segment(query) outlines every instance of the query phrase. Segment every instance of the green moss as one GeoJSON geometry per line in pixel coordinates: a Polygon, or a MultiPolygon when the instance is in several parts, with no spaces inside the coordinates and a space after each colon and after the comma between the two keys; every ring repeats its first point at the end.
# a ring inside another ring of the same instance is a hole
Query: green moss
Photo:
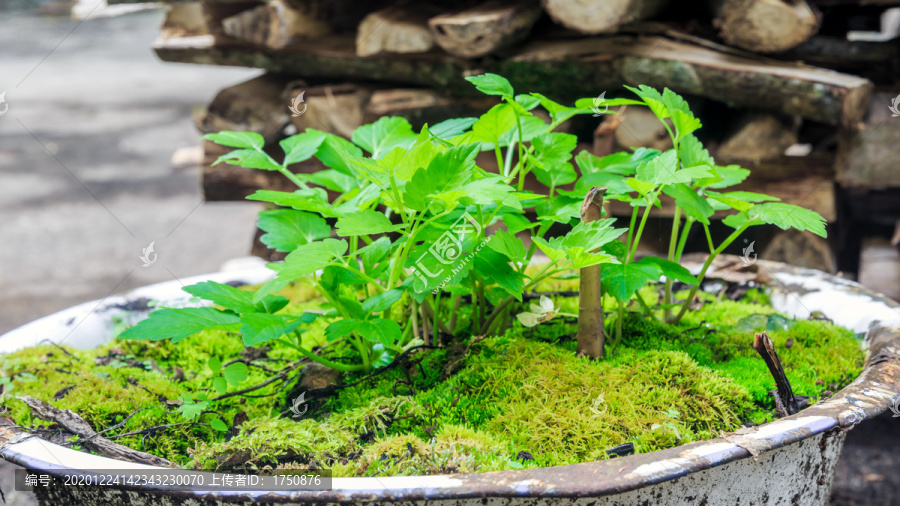
{"type": "MultiPolygon", "coordinates": [[[[824,321],[791,321],[775,315],[764,292],[752,290],[742,301],[715,301],[712,295],[700,294],[706,304],[689,312],[679,325],[666,325],[628,311],[622,345],[609,348],[605,360],[593,361],[574,357],[576,322],[566,317],[527,330],[517,325],[505,334],[470,344],[464,339],[439,349],[411,355],[403,364],[375,377],[347,376],[343,382],[360,384],[310,404],[310,411],[298,420],[281,415],[288,408],[284,385],[276,383],[253,392],[260,397],[233,396],[213,403],[195,424],[185,424],[177,405],[182,394],[218,396],[212,388],[213,371],[206,365],[211,356],[225,363],[239,358],[245,350],[238,335],[208,331],[174,344],[167,341],[117,341],[88,352],[40,345],[7,356],[3,362],[4,404],[17,424],[44,426],[15,395],[29,395],[81,414],[97,431],[125,422],[109,436],[175,423],[168,429],[118,438],[117,442],[148,451],[185,466],[203,469],[264,469],[268,466],[331,466],[336,476],[372,476],[469,472],[557,465],[607,458],[606,450],[629,441],[642,453],[712,437],[718,431],[736,430],[746,421],[761,422],[772,419],[774,381],[752,347],[753,333],[768,328],[796,393],[816,398],[824,391],[838,389],[859,375],[863,354],[853,333],[824,321]],[[232,439],[208,425],[218,417],[228,425],[242,411],[249,419],[232,439]]],[[[276,347],[255,364],[278,370],[300,358],[292,350],[276,347]]],[[[289,287],[293,312],[320,306],[307,285],[289,287]]],[[[543,291],[577,290],[577,279],[550,279],[538,288],[543,291]]],[[[242,387],[260,384],[273,374],[252,366],[242,387]]],[[[326,318],[303,336],[308,345],[321,345],[326,318]]],[[[564,312],[577,313],[577,297],[552,297],[564,312]]],[[[458,319],[464,329],[471,308],[464,304],[458,319]]],[[[641,291],[647,301],[659,296],[652,285],[641,291]]],[[[610,318],[616,302],[605,297],[604,304],[610,318]]],[[[329,352],[339,355],[347,352],[339,347],[329,352]]]]}

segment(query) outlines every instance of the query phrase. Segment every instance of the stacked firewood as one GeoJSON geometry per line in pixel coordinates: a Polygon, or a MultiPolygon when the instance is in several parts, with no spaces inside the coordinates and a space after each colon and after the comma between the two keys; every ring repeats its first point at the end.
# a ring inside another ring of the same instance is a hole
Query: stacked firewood
{"type": "MultiPolygon", "coordinates": [[[[670,0],[491,0],[471,1],[209,0],[171,5],[154,50],[164,61],[253,67],[266,70],[266,75],[220,91],[198,122],[201,131],[250,130],[263,134],[277,156],[277,140],[310,127],[347,136],[358,126],[386,115],[404,115],[415,125],[480,114],[497,102],[479,95],[463,77],[490,71],[508,77],[519,92],[538,91],[563,102],[585,97],[609,98],[628,95],[622,85],[668,87],[684,95],[706,126],[698,133],[721,164],[736,163],[752,169],[752,175],[740,189],[763,192],[817,211],[833,224],[831,244],[812,237],[778,236],[771,238],[772,251],[814,250],[809,261],[788,259],[833,271],[858,259],[862,238],[850,223],[873,218],[893,224],[900,215],[900,174],[891,152],[900,140],[900,118],[891,118],[900,66],[900,41],[882,30],[883,13],[899,0],[712,0],[687,4],[670,0]]],[[[631,106],[600,117],[580,116],[563,125],[597,155],[641,146],[669,148],[667,132],[648,111],[631,106]]],[[[203,187],[208,200],[236,200],[260,188],[289,188],[279,176],[226,165],[210,166],[222,149],[207,143],[203,187]]],[[[319,170],[314,160],[294,168],[299,171],[319,170]]],[[[672,215],[665,207],[657,215],[672,215]]]]}

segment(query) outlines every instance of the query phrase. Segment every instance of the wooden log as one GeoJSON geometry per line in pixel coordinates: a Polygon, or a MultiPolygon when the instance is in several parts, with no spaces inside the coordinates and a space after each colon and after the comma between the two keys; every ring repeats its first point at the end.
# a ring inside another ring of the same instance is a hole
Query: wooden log
{"type": "Polygon", "coordinates": [[[820,14],[804,0],[713,0],[716,17],[713,24],[718,28],[721,37],[726,43],[755,52],[761,53],[784,51],[797,46],[810,38],[817,32],[820,22],[820,14]]]}
{"type": "Polygon", "coordinates": [[[779,59],[800,61],[804,63],[839,71],[852,73],[860,75],[878,75],[883,72],[886,79],[894,76],[900,57],[900,40],[896,39],[885,41],[849,41],[845,38],[817,35],[791,50],[771,55],[779,59]]]}
{"type": "Polygon", "coordinates": [[[197,127],[203,133],[219,132],[224,130],[256,132],[264,136],[267,142],[273,142],[283,137],[283,129],[289,122],[287,103],[281,97],[286,83],[284,78],[266,74],[264,75],[224,89],[219,92],[208,107],[207,111],[197,121],[197,127]]]}
{"type": "Polygon", "coordinates": [[[715,157],[718,162],[724,164],[731,163],[755,165],[764,160],[772,160],[780,158],[786,149],[797,142],[797,123],[791,118],[781,117],[765,112],[747,112],[742,115],[725,139],[715,152],[715,157]]]}
{"type": "Polygon", "coordinates": [[[298,39],[318,37],[331,32],[332,28],[330,21],[322,16],[317,10],[321,5],[316,2],[294,4],[285,0],[270,0],[264,4],[221,20],[224,33],[236,39],[271,48],[284,48],[298,39]]]}
{"type": "Polygon", "coordinates": [[[473,58],[487,55],[509,46],[525,38],[542,13],[540,6],[536,0],[491,0],[477,6],[431,18],[428,23],[436,41],[444,50],[451,54],[467,58],[473,58]]]}
{"type": "MultiPolygon", "coordinates": [[[[213,2],[202,0],[201,5],[205,22],[209,33],[214,41],[226,41],[231,40],[231,36],[224,31],[223,24],[223,20],[255,8],[263,4],[259,1],[251,1],[243,0],[231,2],[213,2]]],[[[173,42],[179,40],[172,38],[173,42]]]]}
{"type": "Polygon", "coordinates": [[[425,89],[393,88],[373,91],[365,110],[363,123],[371,123],[383,116],[401,116],[407,118],[416,130],[426,124],[433,125],[450,118],[478,116],[485,112],[498,102],[494,97],[486,97],[466,98],[454,97],[433,90],[425,89]]]}
{"type": "Polygon", "coordinates": [[[624,35],[615,37],[535,41],[522,48],[512,58],[476,63],[433,53],[388,57],[357,58],[354,40],[343,37],[324,37],[305,46],[303,51],[269,50],[219,45],[210,37],[160,40],[155,46],[156,53],[165,61],[259,67],[275,72],[296,73],[301,69],[305,78],[382,81],[445,90],[454,95],[471,96],[478,92],[462,78],[472,72],[494,72],[508,77],[517,90],[539,91],[560,101],[597,96],[597,90],[613,89],[625,84],[636,86],[642,84],[721,101],[733,106],[761,107],[788,115],[795,115],[832,125],[855,126],[862,116],[871,95],[872,83],[866,79],[808,66],[768,59],[726,48],[721,50],[659,36],[639,36],[624,35]]]}
{"type": "Polygon", "coordinates": [[[167,6],[164,20],[160,30],[160,38],[166,38],[187,37],[191,36],[206,35],[210,33],[205,18],[201,2],[187,2],[189,3],[177,4],[167,6]]]}
{"type": "MultiPolygon", "coordinates": [[[[665,127],[653,113],[646,107],[637,106],[633,107],[622,108],[618,114],[606,116],[597,131],[612,137],[609,146],[609,150],[603,153],[608,153],[641,147],[662,150],[673,148],[672,141],[665,127]]],[[[595,132],[595,142],[602,142],[598,138],[595,132]]],[[[671,121],[667,121],[671,126],[671,121]]]]}
{"type": "Polygon", "coordinates": [[[306,86],[305,81],[296,81],[288,84],[284,90],[284,103],[294,103],[295,99],[302,93],[305,107],[299,106],[297,112],[304,111],[299,115],[295,112],[291,113],[290,121],[296,127],[298,132],[304,132],[307,128],[311,128],[337,134],[350,139],[353,131],[364,123],[364,114],[365,108],[373,91],[373,87],[354,84],[347,84],[312,86],[306,86]]]}
{"type": "Polygon", "coordinates": [[[356,38],[356,54],[361,57],[365,57],[389,53],[405,54],[410,53],[423,53],[429,51],[435,44],[434,36],[428,26],[428,19],[440,12],[432,6],[425,4],[402,2],[393,6],[373,12],[366,16],[359,25],[356,38]]]}
{"type": "Polygon", "coordinates": [[[650,17],[660,12],[667,4],[667,0],[607,0],[601,1],[579,0],[541,0],[544,8],[553,20],[562,26],[588,34],[613,33],[622,25],[650,17]]]}
{"type": "Polygon", "coordinates": [[[837,179],[842,186],[872,189],[900,188],[900,173],[897,169],[897,147],[900,143],[900,123],[895,116],[900,116],[900,100],[896,99],[898,89],[890,92],[885,91],[876,93],[861,128],[857,130],[845,129],[838,137],[838,152],[837,179]]]}

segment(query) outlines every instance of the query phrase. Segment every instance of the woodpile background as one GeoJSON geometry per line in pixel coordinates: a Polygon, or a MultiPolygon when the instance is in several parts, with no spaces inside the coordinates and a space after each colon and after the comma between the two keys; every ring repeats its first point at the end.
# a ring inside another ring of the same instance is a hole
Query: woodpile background
{"type": "MultiPolygon", "coordinates": [[[[737,163],[753,171],[741,189],[769,193],[822,214],[830,223],[830,239],[763,229],[753,238],[761,257],[872,278],[859,258],[877,258],[881,291],[900,299],[900,257],[884,254],[900,241],[900,169],[895,152],[900,143],[899,99],[900,44],[890,6],[900,6],[900,0],[708,0],[688,3],[669,0],[531,0],[356,2],[348,0],[210,0],[170,5],[155,51],[164,61],[254,67],[267,71],[262,77],[221,90],[197,122],[200,131],[249,130],[263,134],[277,155],[277,140],[310,127],[349,137],[355,127],[386,115],[404,115],[417,127],[453,116],[481,114],[496,102],[477,94],[463,77],[488,71],[505,75],[519,92],[538,91],[564,103],[580,98],[629,96],[621,85],[667,87],[685,96],[705,126],[699,133],[720,164],[737,163]],[[292,117],[291,103],[304,112],[292,117]]],[[[578,135],[584,147],[599,155],[640,146],[670,148],[665,131],[647,111],[632,107],[602,117],[580,116],[564,124],[561,129],[578,135]]],[[[260,188],[291,189],[279,175],[211,163],[223,150],[207,142],[202,182],[207,200],[237,200],[260,188]]],[[[293,168],[297,171],[319,170],[318,162],[310,161],[293,168]]],[[[661,209],[657,216],[671,215],[671,209],[661,209]]],[[[490,171],[490,156],[482,164],[490,171]]]]}

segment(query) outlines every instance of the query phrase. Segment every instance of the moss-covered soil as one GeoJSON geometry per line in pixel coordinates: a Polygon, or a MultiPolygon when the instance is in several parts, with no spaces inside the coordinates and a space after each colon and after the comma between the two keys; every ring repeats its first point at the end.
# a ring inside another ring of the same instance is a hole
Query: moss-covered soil
{"type": "MultiPolygon", "coordinates": [[[[305,389],[306,412],[298,418],[290,411],[291,399],[297,397],[300,366],[264,387],[211,402],[196,422],[186,422],[179,409],[184,395],[216,397],[222,395],[211,387],[217,374],[208,366],[210,358],[248,363],[248,377],[229,393],[259,385],[300,359],[293,351],[277,347],[245,350],[238,336],[210,331],[178,342],[116,340],[98,349],[86,351],[45,345],[2,357],[2,402],[13,421],[48,437],[58,432],[15,397],[26,394],[79,414],[106,437],[192,468],[265,470],[266,466],[329,467],[337,477],[471,472],[558,465],[608,458],[607,449],[630,442],[639,454],[671,447],[774,419],[774,404],[767,392],[775,387],[763,361],[750,346],[754,333],[768,328],[796,393],[818,399],[852,381],[859,373],[864,357],[854,333],[823,320],[790,320],[775,314],[764,295],[751,289],[740,301],[720,300],[705,293],[707,303],[689,312],[681,324],[667,327],[631,312],[622,343],[609,350],[606,358],[597,362],[575,357],[575,321],[560,318],[528,330],[516,324],[504,335],[480,339],[463,336],[439,349],[420,349],[406,355],[398,365],[371,377],[343,377],[338,388],[305,389]],[[228,431],[216,430],[216,419],[225,421],[228,431]]],[[[323,345],[324,320],[305,334],[308,346],[323,345]]],[[[577,297],[555,297],[563,312],[577,313],[577,297]]],[[[322,352],[335,360],[350,352],[334,345],[322,352]]],[[[655,298],[654,287],[646,287],[645,299],[655,298]]],[[[298,301],[310,298],[308,293],[294,293],[298,301]]]]}

